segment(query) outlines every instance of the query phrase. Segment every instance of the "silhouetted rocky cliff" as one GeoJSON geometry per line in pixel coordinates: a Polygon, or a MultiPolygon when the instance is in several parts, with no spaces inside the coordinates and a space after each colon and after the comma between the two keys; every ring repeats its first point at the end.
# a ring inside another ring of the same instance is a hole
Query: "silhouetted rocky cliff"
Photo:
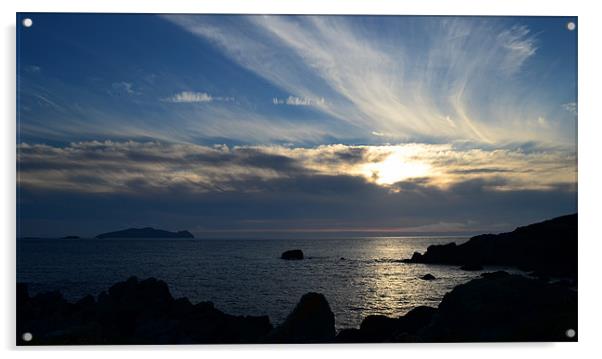
{"type": "Polygon", "coordinates": [[[467,242],[460,245],[453,243],[429,246],[424,254],[416,252],[411,258],[404,261],[411,263],[448,264],[459,265],[492,265],[515,266],[525,270],[534,271],[540,275],[577,277],[577,248],[578,220],[577,213],[518,228],[511,232],[498,234],[486,234],[473,237],[467,242]]]}

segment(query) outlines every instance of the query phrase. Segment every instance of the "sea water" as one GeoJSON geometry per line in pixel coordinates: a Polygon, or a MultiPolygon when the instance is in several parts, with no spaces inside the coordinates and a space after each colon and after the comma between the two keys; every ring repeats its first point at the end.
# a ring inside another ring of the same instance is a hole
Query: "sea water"
{"type": "MultiPolygon", "coordinates": [[[[201,301],[212,301],[217,309],[236,315],[268,315],[274,325],[281,323],[292,310],[302,295],[308,292],[319,292],[325,295],[334,313],[337,329],[359,326],[362,319],[371,314],[399,316],[419,305],[437,306],[445,294],[457,285],[479,276],[483,271],[469,272],[461,270],[456,266],[401,263],[401,259],[410,257],[414,251],[424,252],[430,244],[461,243],[469,238],[451,237],[385,237],[381,238],[308,239],[237,239],[86,239],[76,240],[54,239],[19,239],[17,243],[17,280],[29,284],[30,293],[54,290],[60,290],[66,299],[75,301],[87,294],[97,295],[119,281],[135,276],[141,279],[152,277],[165,281],[174,297],[187,297],[194,303],[201,301]],[[305,260],[281,260],[279,254],[288,249],[302,249],[305,255],[305,260]],[[436,280],[426,281],[419,278],[428,273],[435,275],[436,280]]],[[[501,269],[489,267],[485,271],[501,269]]]]}

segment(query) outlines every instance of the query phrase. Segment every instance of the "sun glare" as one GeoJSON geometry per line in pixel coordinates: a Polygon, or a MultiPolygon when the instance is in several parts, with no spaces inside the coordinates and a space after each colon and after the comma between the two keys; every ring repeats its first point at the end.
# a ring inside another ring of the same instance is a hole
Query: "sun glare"
{"type": "Polygon", "coordinates": [[[403,148],[395,148],[391,154],[386,157],[383,161],[364,164],[362,170],[363,175],[372,181],[380,185],[390,185],[411,178],[424,177],[428,175],[430,170],[430,165],[411,159],[403,148]]]}

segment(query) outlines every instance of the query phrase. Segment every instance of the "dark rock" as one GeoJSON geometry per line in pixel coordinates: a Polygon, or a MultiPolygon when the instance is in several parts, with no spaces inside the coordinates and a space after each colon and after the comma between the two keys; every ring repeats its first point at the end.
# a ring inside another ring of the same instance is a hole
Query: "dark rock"
{"type": "Polygon", "coordinates": [[[398,332],[402,330],[402,322],[397,318],[392,318],[381,315],[370,315],[363,320],[360,326],[360,332],[362,335],[364,342],[382,342],[391,341],[392,337],[398,332]]]}
{"type": "Polygon", "coordinates": [[[441,260],[445,259],[450,253],[454,253],[458,247],[454,241],[450,243],[441,245],[432,245],[427,248],[427,252],[423,255],[419,256],[424,261],[431,263],[436,263],[441,260]]]}
{"type": "Polygon", "coordinates": [[[479,271],[484,269],[483,266],[482,266],[478,264],[467,264],[460,267],[461,270],[470,271],[479,271]]]}
{"type": "Polygon", "coordinates": [[[351,328],[347,329],[343,329],[336,335],[335,342],[340,343],[357,343],[366,342],[363,335],[360,331],[359,329],[351,328]]]}
{"type": "Polygon", "coordinates": [[[211,302],[203,302],[193,305],[185,298],[173,299],[165,282],[152,278],[140,281],[134,276],[126,281],[115,284],[108,291],[100,294],[96,302],[92,296],[87,296],[75,303],[67,303],[59,292],[42,293],[30,298],[25,285],[18,285],[17,294],[17,333],[34,332],[34,340],[26,343],[18,336],[18,345],[123,344],[240,343],[255,343],[264,342],[267,335],[273,328],[267,316],[232,316],[215,309],[211,302]]]}
{"type": "Polygon", "coordinates": [[[270,343],[390,342],[577,341],[577,337],[569,338],[565,335],[566,329],[577,329],[577,292],[566,284],[578,284],[572,281],[550,284],[543,281],[498,271],[484,274],[479,278],[458,286],[445,295],[437,309],[423,306],[414,308],[401,318],[391,318],[380,315],[372,315],[365,318],[358,329],[344,329],[335,337],[334,316],[324,295],[315,293],[306,293],[283,324],[274,330],[267,316],[234,316],[218,311],[211,302],[190,303],[186,298],[174,299],[165,283],[152,278],[140,281],[134,277],[114,285],[106,292],[101,293],[96,301],[92,296],[87,296],[75,303],[68,303],[59,292],[42,293],[31,297],[25,284],[17,284],[17,345],[131,344],[270,343]],[[24,342],[20,335],[26,332],[34,333],[34,341],[24,342]]]}
{"type": "Polygon", "coordinates": [[[577,277],[577,213],[518,228],[511,232],[498,234],[486,234],[473,237],[467,242],[459,245],[453,243],[429,246],[424,254],[416,253],[409,259],[403,261],[407,263],[420,263],[462,265],[470,264],[489,265],[515,266],[525,270],[530,270],[550,276],[558,276],[577,277]]]}
{"type": "Polygon", "coordinates": [[[301,260],[305,257],[304,256],[303,252],[299,249],[296,249],[292,250],[288,250],[282,253],[281,255],[281,259],[292,260],[301,260]]]}
{"type": "Polygon", "coordinates": [[[78,236],[73,235],[69,235],[67,236],[62,237],[59,239],[80,239],[80,237],[78,236]]]}
{"type": "Polygon", "coordinates": [[[483,273],[482,272],[481,277],[489,279],[496,279],[503,278],[511,274],[505,271],[497,271],[495,272],[489,272],[483,273]]]}
{"type": "Polygon", "coordinates": [[[29,294],[28,287],[26,283],[17,283],[16,290],[16,295],[17,303],[24,303],[28,301],[29,299],[29,294]]]}
{"type": "Polygon", "coordinates": [[[334,315],[326,299],[322,294],[310,292],[302,296],[300,301],[286,319],[283,324],[274,329],[269,336],[269,341],[279,343],[309,343],[332,342],[335,336],[335,324],[334,315]]]}
{"type": "Polygon", "coordinates": [[[436,278],[435,276],[429,273],[425,274],[425,275],[421,277],[421,279],[429,281],[431,280],[435,280],[436,278]]]}
{"type": "Polygon", "coordinates": [[[536,278],[545,282],[549,282],[550,280],[550,276],[545,272],[538,271],[534,271],[528,274],[536,278]]]}
{"type": "Polygon", "coordinates": [[[87,295],[75,303],[80,306],[88,307],[92,306],[96,304],[95,298],[91,295],[87,295]]]}
{"type": "Polygon", "coordinates": [[[518,275],[512,275],[502,272],[497,272],[458,286],[444,296],[430,325],[419,333],[424,341],[464,342],[511,341],[576,341],[576,338],[568,339],[564,332],[569,328],[577,328],[577,293],[565,287],[550,284],[518,275]]]}
{"type": "Polygon", "coordinates": [[[415,334],[421,329],[430,323],[437,310],[437,309],[432,307],[426,306],[419,306],[409,311],[406,315],[402,317],[404,328],[404,332],[408,333],[415,334]]]}
{"type": "Polygon", "coordinates": [[[435,308],[424,306],[420,306],[411,310],[404,316],[397,318],[393,318],[381,315],[371,315],[365,318],[362,322],[359,329],[346,329],[341,331],[337,336],[336,341],[341,343],[350,342],[372,343],[385,342],[415,342],[421,340],[417,335],[418,332],[429,324],[436,312],[435,308]]]}
{"type": "Polygon", "coordinates": [[[135,277],[131,277],[127,280],[116,284],[109,288],[109,297],[113,305],[117,305],[126,309],[134,307],[138,310],[161,310],[169,308],[173,304],[174,300],[165,282],[158,280],[154,278],[150,278],[140,281],[135,277]],[[142,303],[145,307],[139,307],[142,303]]]}
{"type": "Polygon", "coordinates": [[[571,288],[575,287],[575,283],[569,280],[557,280],[559,281],[555,281],[554,284],[559,286],[571,288]]]}
{"type": "Polygon", "coordinates": [[[418,252],[414,252],[411,258],[411,261],[419,262],[423,261],[422,260],[423,255],[422,254],[418,252]]]}
{"type": "Polygon", "coordinates": [[[189,232],[185,230],[176,232],[171,232],[163,230],[147,227],[145,228],[131,228],[123,230],[105,233],[97,235],[96,238],[100,239],[109,238],[194,238],[194,236],[189,232]]]}
{"type": "Polygon", "coordinates": [[[577,292],[561,284],[549,284],[542,281],[501,271],[483,274],[479,278],[458,286],[445,295],[438,308],[434,308],[423,306],[415,308],[402,317],[394,318],[378,315],[368,316],[362,323],[359,329],[344,329],[337,335],[336,342],[489,342],[512,341],[577,341],[577,338],[568,338],[565,333],[568,328],[577,329],[577,292]]]}
{"type": "MultiPolygon", "coordinates": [[[[178,318],[182,318],[191,313],[195,310],[194,305],[187,299],[189,298],[179,298],[175,300],[174,301],[172,305],[172,313],[174,316],[178,318]]],[[[213,305],[210,301],[209,304],[210,302],[212,307],[213,305]]]]}

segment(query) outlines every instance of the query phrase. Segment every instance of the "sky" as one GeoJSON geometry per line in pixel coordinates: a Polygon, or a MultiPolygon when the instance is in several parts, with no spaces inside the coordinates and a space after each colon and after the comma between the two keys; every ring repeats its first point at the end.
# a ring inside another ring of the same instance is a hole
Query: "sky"
{"type": "Polygon", "coordinates": [[[577,211],[577,29],[568,30],[569,17],[463,17],[64,14],[17,14],[18,25],[25,16],[34,20],[31,27],[17,26],[17,146],[18,236],[90,236],[118,229],[149,226],[170,230],[189,230],[198,237],[292,237],[459,234],[505,231],[529,223],[577,211]]]}

